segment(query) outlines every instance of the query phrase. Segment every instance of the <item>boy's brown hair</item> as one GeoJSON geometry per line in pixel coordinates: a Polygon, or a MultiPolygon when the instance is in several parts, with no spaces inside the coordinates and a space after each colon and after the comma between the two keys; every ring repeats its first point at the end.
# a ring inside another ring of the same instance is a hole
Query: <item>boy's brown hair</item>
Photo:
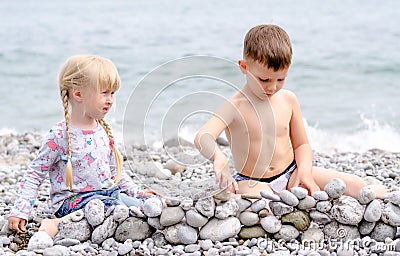
{"type": "Polygon", "coordinates": [[[261,63],[275,71],[281,70],[289,67],[291,63],[292,53],[292,48],[289,36],[283,29],[276,25],[259,25],[254,27],[248,31],[245,37],[243,54],[245,59],[249,58],[253,60],[261,63]]]}

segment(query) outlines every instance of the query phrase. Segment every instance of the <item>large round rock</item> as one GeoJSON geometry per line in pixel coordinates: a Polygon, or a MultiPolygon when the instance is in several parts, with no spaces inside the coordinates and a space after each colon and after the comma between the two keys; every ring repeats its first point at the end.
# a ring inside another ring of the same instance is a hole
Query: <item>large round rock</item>
{"type": "Polygon", "coordinates": [[[342,180],[338,178],[333,178],[329,183],[325,185],[324,190],[328,195],[330,197],[334,199],[338,198],[341,196],[342,196],[346,189],[346,185],[343,180],[342,180]]]}
{"type": "Polygon", "coordinates": [[[229,218],[221,220],[216,218],[211,219],[200,231],[199,236],[200,234],[200,239],[204,239],[202,240],[209,239],[213,241],[213,242],[218,241],[223,241],[227,239],[235,236],[239,233],[241,228],[241,224],[239,220],[235,217],[229,217],[229,218]]]}
{"type": "Polygon", "coordinates": [[[131,239],[133,241],[139,240],[143,240],[151,236],[153,232],[151,228],[146,221],[144,221],[141,219],[134,217],[129,217],[123,222],[119,225],[115,233],[115,239],[120,242],[123,242],[127,240],[127,239],[131,239]]]}
{"type": "Polygon", "coordinates": [[[352,197],[346,196],[341,196],[335,203],[331,210],[331,216],[337,221],[343,224],[353,225],[357,225],[362,221],[364,213],[364,208],[357,200],[352,197]]]}

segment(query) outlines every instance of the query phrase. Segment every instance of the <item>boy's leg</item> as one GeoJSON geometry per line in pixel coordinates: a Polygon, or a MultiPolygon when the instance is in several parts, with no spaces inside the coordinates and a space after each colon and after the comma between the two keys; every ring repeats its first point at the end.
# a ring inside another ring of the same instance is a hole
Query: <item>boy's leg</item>
{"type": "MultiPolygon", "coordinates": [[[[326,184],[330,182],[334,178],[339,178],[344,181],[346,185],[346,189],[344,194],[358,199],[359,192],[363,187],[367,185],[367,183],[363,179],[356,175],[337,171],[331,169],[327,169],[319,167],[313,167],[312,172],[315,181],[318,186],[323,190],[326,184]]],[[[388,192],[387,188],[382,185],[372,185],[373,188],[376,194],[376,198],[381,198],[384,194],[388,192]]]]}

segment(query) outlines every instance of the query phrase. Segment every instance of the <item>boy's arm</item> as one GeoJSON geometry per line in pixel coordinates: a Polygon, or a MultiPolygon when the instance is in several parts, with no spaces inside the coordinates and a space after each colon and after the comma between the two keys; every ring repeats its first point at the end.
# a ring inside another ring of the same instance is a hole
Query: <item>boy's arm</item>
{"type": "Polygon", "coordinates": [[[320,189],[313,179],[312,170],[312,150],[310,145],[308,139],[304,125],[301,110],[298,101],[295,95],[291,93],[290,98],[292,103],[293,109],[292,115],[290,123],[290,137],[297,165],[297,171],[295,180],[294,187],[300,184],[305,185],[309,189],[311,193],[320,189]]]}
{"type": "Polygon", "coordinates": [[[229,167],[228,160],[225,154],[221,150],[218,146],[216,140],[219,136],[229,125],[233,119],[231,111],[232,107],[231,103],[227,103],[217,110],[216,112],[204,126],[200,129],[195,138],[194,143],[197,148],[204,157],[212,161],[213,161],[214,170],[216,177],[217,182],[220,188],[234,193],[238,188],[237,184],[232,177],[229,167]]]}

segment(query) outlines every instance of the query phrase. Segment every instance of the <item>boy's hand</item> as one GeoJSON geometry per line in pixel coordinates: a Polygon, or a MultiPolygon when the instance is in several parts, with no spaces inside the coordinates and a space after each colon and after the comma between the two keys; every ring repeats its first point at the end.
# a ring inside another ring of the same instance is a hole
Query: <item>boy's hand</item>
{"type": "Polygon", "coordinates": [[[225,156],[221,156],[223,157],[216,157],[214,160],[214,171],[216,176],[216,180],[218,184],[220,189],[226,190],[226,192],[230,193],[234,193],[238,190],[238,186],[237,182],[233,179],[228,164],[228,162],[225,156]]]}
{"type": "Polygon", "coordinates": [[[301,185],[307,189],[308,189],[311,195],[316,191],[319,191],[320,189],[318,185],[316,183],[311,173],[308,175],[302,175],[297,171],[292,174],[292,175],[296,175],[295,177],[295,181],[292,187],[297,187],[301,185]]]}
{"type": "Polygon", "coordinates": [[[14,231],[18,233],[21,231],[25,232],[26,230],[25,228],[26,220],[24,219],[12,216],[11,215],[8,219],[8,225],[9,229],[14,231]]]}

